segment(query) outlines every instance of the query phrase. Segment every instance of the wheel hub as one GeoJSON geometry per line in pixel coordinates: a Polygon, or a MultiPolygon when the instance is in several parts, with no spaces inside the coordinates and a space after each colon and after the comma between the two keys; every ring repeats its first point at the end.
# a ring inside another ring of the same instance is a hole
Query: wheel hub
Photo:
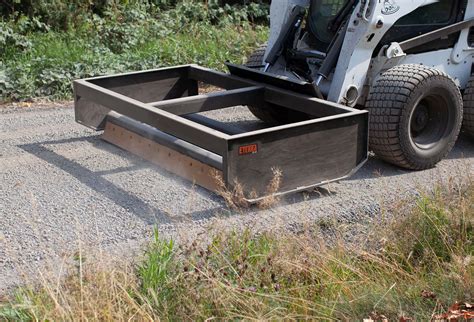
{"type": "Polygon", "coordinates": [[[410,133],[412,142],[420,149],[429,149],[435,146],[442,138],[448,126],[449,120],[449,110],[445,99],[441,95],[431,94],[422,99],[412,112],[410,124],[410,133]]]}
{"type": "Polygon", "coordinates": [[[412,125],[412,129],[415,133],[415,134],[420,132],[424,130],[426,127],[429,121],[429,115],[428,108],[424,105],[420,106],[419,106],[415,112],[413,123],[412,125]]]}

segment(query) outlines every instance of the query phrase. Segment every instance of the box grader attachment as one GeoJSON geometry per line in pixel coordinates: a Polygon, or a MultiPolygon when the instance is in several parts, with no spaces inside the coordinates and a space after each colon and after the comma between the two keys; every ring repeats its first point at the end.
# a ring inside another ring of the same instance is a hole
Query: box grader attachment
{"type": "Polygon", "coordinates": [[[79,80],[74,83],[76,121],[96,130],[104,130],[103,139],[109,142],[212,191],[221,190],[220,181],[232,192],[238,184],[243,191],[247,201],[254,202],[266,196],[269,192],[267,188],[274,175],[274,169],[279,169],[282,176],[277,190],[270,193],[279,195],[308,189],[349,176],[367,160],[368,112],[329,102],[312,96],[314,89],[309,83],[288,80],[283,77],[271,76],[248,68],[228,64],[229,69],[240,76],[218,72],[195,65],[190,65],[79,80]],[[248,132],[234,126],[200,115],[201,112],[243,105],[263,106],[273,104],[312,115],[308,120],[269,127],[248,132]],[[212,85],[226,90],[199,95],[200,84],[212,85]]]}
{"type": "Polygon", "coordinates": [[[75,81],[76,117],[78,122],[99,130],[105,129],[104,139],[212,190],[218,189],[213,176],[220,176],[227,190],[242,188],[246,199],[254,202],[270,193],[282,194],[307,189],[349,176],[367,160],[369,147],[380,159],[409,170],[421,170],[433,167],[449,153],[456,141],[461,129],[474,136],[474,0],[272,0],[270,11],[271,26],[268,43],[251,55],[245,67],[228,64],[229,74],[221,73],[193,65],[75,81]],[[244,105],[258,118],[273,126],[248,132],[199,115],[203,112],[244,105]],[[199,95],[199,84],[208,84],[226,89],[220,92],[199,95]],[[267,190],[277,168],[282,175],[277,191],[267,190]]]}

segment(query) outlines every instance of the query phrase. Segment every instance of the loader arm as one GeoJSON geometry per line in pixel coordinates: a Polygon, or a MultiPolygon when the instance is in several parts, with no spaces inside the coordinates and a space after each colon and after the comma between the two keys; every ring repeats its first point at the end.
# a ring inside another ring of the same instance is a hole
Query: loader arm
{"type": "Polygon", "coordinates": [[[407,0],[386,0],[382,1],[370,0],[361,0],[352,14],[347,27],[345,39],[340,53],[338,62],[331,83],[327,99],[331,101],[349,105],[355,105],[362,92],[367,79],[368,72],[374,52],[383,37],[398,20],[420,7],[435,3],[439,0],[427,0],[423,1],[407,0]]]}
{"type": "MultiPolygon", "coordinates": [[[[278,42],[282,34],[286,32],[285,25],[292,14],[292,8],[301,6],[309,9],[307,27],[316,40],[315,49],[319,50],[324,58],[320,64],[320,68],[313,71],[313,76],[305,76],[310,84],[314,79],[318,88],[315,92],[322,92],[329,101],[354,106],[363,93],[363,88],[367,81],[369,67],[374,54],[383,38],[397,21],[419,8],[428,5],[436,3],[440,0],[371,0],[328,2],[324,0],[305,1],[301,0],[273,1],[271,9],[271,30],[266,54],[275,53],[274,46],[281,46],[278,42]]],[[[294,74],[287,69],[288,62],[282,57],[278,60],[273,57],[274,68],[268,69],[269,73],[295,79],[294,74]]]]}

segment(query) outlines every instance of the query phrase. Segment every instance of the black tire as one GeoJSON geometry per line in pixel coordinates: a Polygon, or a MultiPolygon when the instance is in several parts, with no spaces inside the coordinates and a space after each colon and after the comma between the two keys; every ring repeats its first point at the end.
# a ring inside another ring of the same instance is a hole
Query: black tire
{"type": "Polygon", "coordinates": [[[474,77],[472,77],[468,83],[464,92],[464,110],[463,131],[467,134],[472,138],[474,138],[474,77]]]}
{"type": "Polygon", "coordinates": [[[246,64],[245,62],[245,66],[252,68],[257,67],[261,67],[263,63],[263,59],[266,51],[267,45],[263,45],[259,47],[248,57],[246,64]]]}
{"type": "Polygon", "coordinates": [[[420,170],[434,167],[440,161],[450,152],[456,141],[460,131],[463,114],[463,105],[461,93],[454,81],[447,75],[439,70],[419,65],[401,65],[390,69],[382,74],[371,89],[367,101],[366,106],[369,111],[369,141],[371,149],[380,158],[390,163],[412,170],[420,170]]]}
{"type": "MultiPolygon", "coordinates": [[[[266,123],[278,125],[279,124],[285,124],[297,122],[309,119],[309,117],[307,114],[289,109],[273,104],[268,103],[263,106],[247,106],[251,113],[259,119],[266,123]]],[[[262,66],[264,57],[266,50],[267,46],[263,45],[254,51],[248,58],[245,66],[250,67],[258,67],[262,66]]]]}

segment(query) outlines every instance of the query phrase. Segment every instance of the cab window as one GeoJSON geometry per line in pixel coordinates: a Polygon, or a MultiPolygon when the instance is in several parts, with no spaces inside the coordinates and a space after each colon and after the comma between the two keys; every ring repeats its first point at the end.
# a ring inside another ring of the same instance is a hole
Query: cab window
{"type": "Polygon", "coordinates": [[[415,10],[414,11],[398,20],[395,24],[395,26],[429,25],[444,24],[448,23],[451,19],[455,8],[456,2],[451,0],[440,0],[439,2],[420,7],[415,10]]]}

